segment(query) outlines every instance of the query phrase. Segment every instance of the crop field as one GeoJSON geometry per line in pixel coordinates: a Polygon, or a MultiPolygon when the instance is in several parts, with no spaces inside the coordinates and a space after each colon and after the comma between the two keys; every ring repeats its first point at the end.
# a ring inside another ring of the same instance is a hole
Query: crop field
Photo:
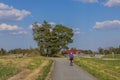
{"type": "Polygon", "coordinates": [[[41,57],[27,57],[23,58],[7,57],[0,57],[0,80],[45,80],[46,77],[50,70],[51,64],[52,66],[52,61],[48,59],[41,57]],[[48,73],[45,73],[46,72],[48,73]]]}
{"type": "Polygon", "coordinates": [[[99,79],[97,80],[120,80],[120,60],[104,60],[100,59],[88,58],[76,58],[75,61],[75,63],[81,67],[86,70],[97,78],[99,79]]]}

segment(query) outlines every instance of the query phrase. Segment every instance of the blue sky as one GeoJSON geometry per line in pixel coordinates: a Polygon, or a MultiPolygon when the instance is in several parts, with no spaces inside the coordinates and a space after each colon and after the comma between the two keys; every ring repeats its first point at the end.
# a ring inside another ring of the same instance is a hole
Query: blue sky
{"type": "Polygon", "coordinates": [[[62,24],[69,27],[73,29],[75,34],[73,38],[74,42],[68,46],[73,47],[74,47],[78,49],[87,49],[96,50],[100,47],[104,48],[113,47],[118,47],[120,44],[120,0],[0,0],[0,48],[8,49],[20,48],[24,48],[37,47],[36,43],[33,39],[31,27],[32,24],[37,21],[41,24],[45,20],[52,24],[62,24]]]}

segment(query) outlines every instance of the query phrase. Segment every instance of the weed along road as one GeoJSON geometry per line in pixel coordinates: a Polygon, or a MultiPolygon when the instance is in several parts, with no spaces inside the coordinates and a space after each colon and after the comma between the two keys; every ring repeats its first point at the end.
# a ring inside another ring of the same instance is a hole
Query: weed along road
{"type": "Polygon", "coordinates": [[[73,66],[70,66],[69,61],[67,59],[61,58],[53,58],[55,61],[54,69],[52,75],[52,80],[98,80],[90,74],[79,67],[77,65],[73,64],[73,66]]]}

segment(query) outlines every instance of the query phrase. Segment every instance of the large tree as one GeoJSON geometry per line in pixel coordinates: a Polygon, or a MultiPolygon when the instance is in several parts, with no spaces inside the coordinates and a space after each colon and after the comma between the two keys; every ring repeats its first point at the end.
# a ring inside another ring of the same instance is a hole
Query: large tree
{"type": "Polygon", "coordinates": [[[34,39],[37,43],[40,50],[40,53],[43,55],[48,56],[52,56],[58,52],[62,49],[68,49],[68,44],[73,42],[72,38],[73,36],[73,30],[71,28],[64,26],[60,24],[54,25],[54,26],[45,21],[44,21],[42,25],[37,24],[39,23],[34,23],[33,26],[33,35],[34,39]]]}

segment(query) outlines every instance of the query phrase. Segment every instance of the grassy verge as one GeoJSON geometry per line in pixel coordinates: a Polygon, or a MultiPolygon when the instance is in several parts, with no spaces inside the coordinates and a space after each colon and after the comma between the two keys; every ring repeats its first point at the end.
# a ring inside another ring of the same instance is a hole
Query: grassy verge
{"type": "Polygon", "coordinates": [[[86,70],[90,73],[98,78],[98,80],[120,80],[120,75],[119,77],[120,73],[120,60],[107,60],[95,59],[81,58],[77,58],[76,60],[75,58],[75,63],[86,70]]]}
{"type": "Polygon", "coordinates": [[[120,54],[114,54],[114,57],[112,54],[108,54],[102,57],[105,58],[115,58],[120,59],[120,54]]]}
{"type": "Polygon", "coordinates": [[[49,62],[43,69],[42,73],[40,74],[36,80],[45,80],[48,75],[48,74],[50,71],[53,61],[51,60],[49,60],[49,62]]]}

